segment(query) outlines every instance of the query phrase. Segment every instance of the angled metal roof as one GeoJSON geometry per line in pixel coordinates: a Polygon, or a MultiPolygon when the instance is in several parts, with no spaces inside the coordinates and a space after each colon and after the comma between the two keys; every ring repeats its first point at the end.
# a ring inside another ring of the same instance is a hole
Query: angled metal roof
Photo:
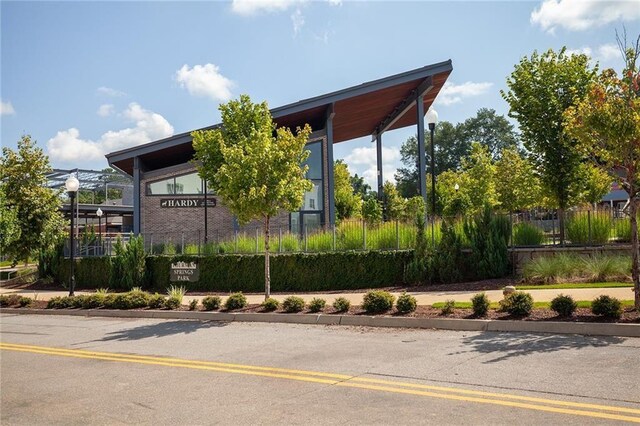
{"type": "MultiPolygon", "coordinates": [[[[391,130],[416,124],[417,117],[415,104],[405,102],[428,82],[429,89],[423,98],[425,111],[430,107],[452,70],[452,64],[450,60],[375,80],[333,92],[292,103],[281,107],[273,108],[271,112],[277,125],[293,128],[309,123],[314,131],[324,128],[327,110],[331,105],[335,114],[333,120],[334,144],[375,133],[382,123],[390,123],[384,130],[391,130]],[[394,120],[387,120],[393,116],[394,120]],[[403,110],[398,114],[399,109],[403,110]]],[[[161,168],[189,161],[193,156],[191,131],[142,145],[110,153],[106,155],[110,165],[132,175],[134,157],[140,157],[145,164],[152,168],[161,168]]],[[[211,129],[221,126],[217,124],[196,130],[211,129]]]]}

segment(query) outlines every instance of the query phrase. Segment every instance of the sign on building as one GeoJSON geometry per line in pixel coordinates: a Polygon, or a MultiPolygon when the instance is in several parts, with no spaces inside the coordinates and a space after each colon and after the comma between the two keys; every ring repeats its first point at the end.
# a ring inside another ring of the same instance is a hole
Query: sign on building
{"type": "MultiPolygon", "coordinates": [[[[165,208],[187,208],[204,207],[206,201],[202,198],[162,198],[160,201],[160,207],[165,208]]],[[[207,207],[216,207],[216,199],[211,199],[207,199],[207,207]]]]}
{"type": "Polygon", "coordinates": [[[194,282],[198,281],[199,277],[199,273],[198,264],[195,262],[187,262],[180,261],[171,263],[170,270],[170,281],[173,282],[194,282]]]}

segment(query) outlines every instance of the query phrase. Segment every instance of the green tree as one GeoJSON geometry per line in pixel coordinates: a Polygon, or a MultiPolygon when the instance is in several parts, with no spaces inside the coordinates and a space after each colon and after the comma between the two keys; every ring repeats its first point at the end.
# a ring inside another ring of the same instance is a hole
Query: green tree
{"type": "Polygon", "coordinates": [[[471,204],[470,191],[472,187],[469,182],[469,178],[467,174],[461,171],[448,170],[438,175],[436,181],[437,201],[442,215],[446,217],[456,217],[466,214],[471,208],[471,204]],[[458,188],[456,191],[456,184],[458,188]]]}
{"type": "Polygon", "coordinates": [[[571,191],[572,197],[571,201],[572,205],[592,205],[601,201],[604,196],[611,190],[611,186],[613,179],[608,172],[596,167],[592,162],[584,162],[579,165],[577,172],[579,178],[574,183],[575,187],[571,191]]]}
{"type": "Polygon", "coordinates": [[[9,247],[15,242],[19,240],[20,234],[20,229],[17,210],[15,206],[11,206],[7,203],[7,199],[4,193],[4,186],[0,184],[0,210],[3,214],[0,214],[0,253],[6,253],[9,247]]]}
{"type": "Polygon", "coordinates": [[[470,207],[473,213],[477,213],[483,210],[484,206],[488,205],[493,208],[499,204],[495,179],[496,169],[488,149],[485,145],[475,142],[472,145],[470,155],[462,160],[462,171],[466,176],[466,180],[464,190],[470,199],[470,207]]]}
{"type": "Polygon", "coordinates": [[[342,160],[336,160],[334,164],[334,193],[336,216],[338,220],[347,219],[358,216],[361,210],[362,199],[359,194],[355,193],[351,184],[353,177],[350,175],[347,164],[342,160]]]}
{"type": "Polygon", "coordinates": [[[532,163],[528,159],[524,158],[518,150],[514,148],[504,148],[501,153],[500,158],[495,165],[495,176],[497,195],[497,199],[502,209],[508,212],[512,212],[529,209],[536,206],[541,205],[541,201],[540,182],[532,163]]]}
{"type": "Polygon", "coordinates": [[[406,200],[398,193],[395,185],[389,181],[386,181],[383,186],[384,214],[386,220],[397,220],[401,219],[404,213],[406,200]]]}
{"type": "Polygon", "coordinates": [[[486,147],[491,157],[495,160],[499,159],[504,149],[517,149],[518,145],[518,136],[514,129],[513,125],[502,115],[498,115],[494,109],[482,108],[477,111],[476,116],[466,119],[460,127],[460,132],[462,140],[466,143],[477,142],[486,147]]]}
{"type": "Polygon", "coordinates": [[[295,135],[288,128],[276,127],[266,102],[254,104],[248,95],[242,95],[239,100],[233,100],[219,106],[222,118],[222,128],[192,132],[196,164],[200,177],[207,180],[241,224],[254,220],[262,220],[264,228],[265,254],[265,298],[270,298],[270,220],[281,211],[296,211],[302,206],[304,193],[312,188],[312,184],[305,176],[308,166],[301,166],[310,153],[304,148],[312,130],[308,124],[302,129],[298,128],[295,135]]]}
{"type": "Polygon", "coordinates": [[[374,225],[379,224],[382,220],[382,208],[378,200],[374,198],[370,198],[363,202],[362,207],[362,216],[365,221],[370,225],[374,225]]]}
{"type": "Polygon", "coordinates": [[[369,198],[370,192],[371,194],[371,189],[370,185],[366,182],[364,178],[360,176],[359,177],[357,173],[350,178],[351,185],[355,194],[359,195],[362,200],[369,198]]]}
{"type": "Polygon", "coordinates": [[[510,107],[509,116],[518,121],[524,146],[529,152],[541,175],[541,180],[548,194],[553,197],[553,201],[560,210],[560,239],[564,242],[564,231],[563,210],[570,206],[572,195],[571,191],[576,189],[575,182],[579,180],[578,170],[583,156],[576,148],[576,139],[566,133],[563,115],[567,109],[579,103],[585,96],[597,73],[597,68],[591,69],[588,64],[589,58],[585,55],[568,55],[565,48],[557,52],[550,50],[542,54],[535,52],[529,57],[523,57],[507,80],[508,92],[500,91],[510,107]]]}
{"type": "Polygon", "coordinates": [[[46,174],[51,171],[48,158],[32,139],[29,135],[24,135],[18,143],[17,152],[5,146],[2,151],[4,156],[0,159],[0,183],[1,191],[4,195],[2,216],[6,209],[15,213],[16,225],[19,230],[19,238],[12,241],[5,249],[4,254],[10,256],[14,264],[20,261],[27,261],[31,254],[53,248],[64,236],[64,220],[60,211],[61,203],[58,192],[46,187],[47,182],[46,174]]]}
{"type": "Polygon", "coordinates": [[[610,177],[619,181],[630,197],[630,212],[632,251],[632,276],[634,284],[635,306],[640,310],[640,272],[638,231],[637,222],[638,196],[640,192],[640,119],[640,73],[638,61],[640,54],[640,35],[634,46],[628,47],[625,38],[624,43],[618,36],[618,43],[624,53],[625,67],[620,77],[614,70],[608,69],[603,71],[582,100],[566,111],[565,116],[568,133],[579,141],[579,148],[603,171],[609,173],[610,177]],[[619,170],[624,172],[619,176],[619,170]]]}

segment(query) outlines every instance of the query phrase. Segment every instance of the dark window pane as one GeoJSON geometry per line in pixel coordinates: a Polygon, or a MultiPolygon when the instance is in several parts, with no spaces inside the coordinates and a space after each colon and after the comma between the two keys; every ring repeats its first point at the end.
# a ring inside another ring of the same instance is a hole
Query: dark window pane
{"type": "Polygon", "coordinates": [[[310,233],[317,229],[321,227],[321,222],[320,213],[304,213],[303,217],[305,232],[310,233]]]}
{"type": "Polygon", "coordinates": [[[307,174],[307,178],[312,179],[322,179],[322,146],[321,142],[315,142],[306,145],[306,149],[310,151],[310,155],[306,161],[306,163],[309,167],[307,174]]]}
{"type": "Polygon", "coordinates": [[[300,233],[300,214],[299,212],[295,212],[290,214],[290,218],[291,232],[296,234],[300,233]]]}

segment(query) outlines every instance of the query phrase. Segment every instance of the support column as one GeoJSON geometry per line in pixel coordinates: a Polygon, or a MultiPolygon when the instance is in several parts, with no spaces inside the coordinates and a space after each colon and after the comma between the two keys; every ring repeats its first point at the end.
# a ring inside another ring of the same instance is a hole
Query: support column
{"type": "Polygon", "coordinates": [[[141,163],[139,157],[134,157],[133,162],[134,162],[133,173],[133,231],[134,235],[140,234],[141,230],[141,219],[140,192],[141,174],[142,170],[141,163]]]}
{"type": "Polygon", "coordinates": [[[378,190],[377,188],[378,195],[378,199],[381,200],[383,199],[383,181],[382,158],[382,136],[379,132],[376,135],[376,144],[377,166],[377,178],[378,190]]]}
{"type": "Polygon", "coordinates": [[[327,164],[328,176],[326,177],[327,185],[329,221],[329,225],[335,225],[335,209],[334,186],[334,166],[333,145],[334,141],[333,136],[333,119],[335,115],[333,108],[333,104],[331,104],[327,110],[326,128],[327,148],[327,164]]]}
{"type": "Polygon", "coordinates": [[[425,208],[427,205],[426,176],[425,140],[424,121],[424,107],[423,96],[418,96],[416,100],[417,120],[417,129],[418,151],[418,179],[420,191],[420,195],[423,197],[425,204],[425,208]]]}

